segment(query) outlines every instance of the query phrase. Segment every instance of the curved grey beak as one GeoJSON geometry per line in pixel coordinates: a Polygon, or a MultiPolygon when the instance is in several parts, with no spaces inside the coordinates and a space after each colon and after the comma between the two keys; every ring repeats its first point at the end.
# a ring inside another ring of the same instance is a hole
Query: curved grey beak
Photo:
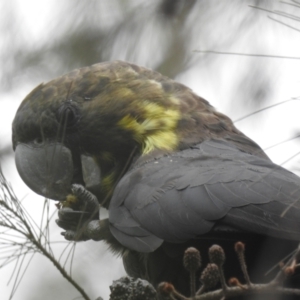
{"type": "Polygon", "coordinates": [[[56,200],[64,200],[67,195],[71,192],[71,187],[73,175],[73,164],[71,151],[63,145],[58,143],[52,143],[39,145],[33,144],[18,144],[15,151],[15,160],[17,169],[24,182],[36,193],[45,197],[56,200]]]}

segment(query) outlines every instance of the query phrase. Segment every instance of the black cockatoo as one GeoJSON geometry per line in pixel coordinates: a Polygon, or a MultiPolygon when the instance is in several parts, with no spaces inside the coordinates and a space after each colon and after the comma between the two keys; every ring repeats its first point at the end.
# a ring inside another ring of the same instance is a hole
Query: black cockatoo
{"type": "MultiPolygon", "coordinates": [[[[13,122],[13,147],[15,151],[17,168],[21,177],[33,191],[48,198],[61,201],[57,224],[65,229],[64,236],[70,240],[104,240],[110,245],[112,250],[122,255],[126,271],[133,276],[145,278],[155,285],[162,281],[172,282],[181,292],[188,289],[188,276],[182,265],[183,251],[189,246],[194,246],[202,251],[203,261],[207,260],[207,248],[216,242],[228,252],[232,251],[234,243],[239,240],[246,242],[246,254],[253,281],[260,277],[262,265],[267,270],[295,249],[300,239],[300,178],[272,162],[257,144],[238,130],[227,116],[218,112],[205,100],[195,94],[187,87],[151,70],[125,62],[116,61],[101,63],[76,70],[35,88],[20,105],[13,122]],[[99,220],[98,205],[108,208],[109,219],[99,220]]],[[[229,253],[224,272],[229,276],[237,276],[239,269],[237,258],[229,253]]]]}

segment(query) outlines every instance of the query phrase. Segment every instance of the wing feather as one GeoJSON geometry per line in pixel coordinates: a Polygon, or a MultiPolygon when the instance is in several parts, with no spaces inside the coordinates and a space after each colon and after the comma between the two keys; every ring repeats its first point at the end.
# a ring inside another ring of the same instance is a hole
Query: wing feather
{"type": "Polygon", "coordinates": [[[216,224],[227,225],[239,230],[285,238],[289,232],[289,238],[300,240],[300,200],[300,182],[299,177],[266,159],[257,157],[241,151],[225,140],[209,140],[191,148],[154,159],[141,163],[137,162],[133,168],[124,176],[117,186],[110,205],[110,221],[114,229],[113,234],[121,241],[135,237],[147,240],[148,250],[139,243],[127,243],[129,248],[142,252],[152,251],[159,243],[155,240],[173,242],[181,242],[194,238],[211,231],[216,224]],[[282,217],[282,212],[294,203],[293,209],[289,210],[286,216],[282,217]],[[151,238],[156,242],[151,245],[151,238]]]}

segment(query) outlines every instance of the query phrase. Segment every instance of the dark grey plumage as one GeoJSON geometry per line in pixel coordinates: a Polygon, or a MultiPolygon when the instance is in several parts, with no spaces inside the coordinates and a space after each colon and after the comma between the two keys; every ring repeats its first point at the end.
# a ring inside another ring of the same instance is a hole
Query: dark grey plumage
{"type": "Polygon", "coordinates": [[[300,240],[300,182],[297,176],[272,162],[240,151],[233,145],[223,140],[209,140],[185,150],[144,161],[137,161],[117,185],[109,208],[110,214],[111,232],[121,243],[130,249],[141,252],[152,252],[164,241],[175,243],[187,241],[198,237],[213,230],[237,230],[271,236],[286,239],[300,240]]]}

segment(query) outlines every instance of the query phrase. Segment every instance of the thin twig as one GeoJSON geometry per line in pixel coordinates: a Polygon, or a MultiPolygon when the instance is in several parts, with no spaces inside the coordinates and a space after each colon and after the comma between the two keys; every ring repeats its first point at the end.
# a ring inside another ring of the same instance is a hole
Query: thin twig
{"type": "Polygon", "coordinates": [[[0,244],[5,245],[5,249],[9,246],[16,247],[15,251],[8,256],[4,257],[5,260],[0,267],[5,265],[12,261],[17,260],[9,282],[15,276],[10,298],[14,295],[20,283],[21,282],[33,256],[38,252],[48,258],[67,281],[71,283],[76,290],[81,294],[82,298],[89,300],[90,299],[83,289],[66,271],[62,265],[57,260],[54,256],[49,241],[49,204],[45,201],[44,206],[43,216],[45,216],[45,222],[41,222],[38,234],[35,230],[36,224],[31,223],[26,211],[22,208],[22,204],[17,199],[8,183],[6,181],[0,169],[0,188],[2,193],[0,201],[1,210],[0,215],[0,225],[20,235],[15,235],[6,230],[4,231],[6,238],[1,237],[2,242],[0,244]],[[23,240],[23,241],[19,243],[6,237],[16,237],[23,240]],[[25,265],[25,259],[31,252],[31,257],[25,265]],[[43,223],[47,223],[46,224],[43,230],[43,223]]]}
{"type": "MultiPolygon", "coordinates": [[[[247,53],[229,52],[222,51],[208,50],[193,50],[193,52],[202,53],[209,53],[213,54],[230,55],[241,56],[252,57],[271,58],[288,59],[299,60],[300,58],[300,57],[286,56],[275,55],[263,54],[253,54],[247,53]]],[[[285,23],[284,25],[286,25],[285,23]]],[[[295,29],[294,27],[293,29],[295,29]]]]}

